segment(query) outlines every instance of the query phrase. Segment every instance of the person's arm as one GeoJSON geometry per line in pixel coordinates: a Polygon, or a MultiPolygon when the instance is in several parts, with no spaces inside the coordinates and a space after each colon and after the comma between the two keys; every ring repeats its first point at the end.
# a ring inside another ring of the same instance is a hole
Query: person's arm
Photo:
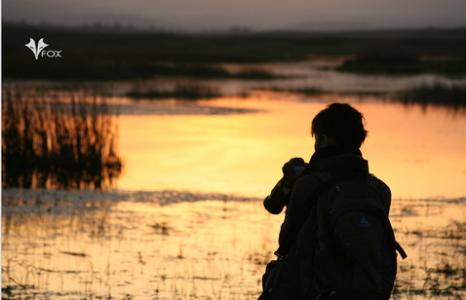
{"type": "Polygon", "coordinates": [[[291,188],[286,185],[284,178],[282,178],[275,186],[272,190],[270,194],[264,199],[263,204],[267,211],[273,214],[279,214],[287,204],[291,193],[291,188]]]}
{"type": "Polygon", "coordinates": [[[315,176],[311,175],[307,175],[298,179],[291,193],[288,205],[286,216],[281,228],[279,236],[279,247],[276,252],[277,256],[282,256],[286,255],[294,242],[301,228],[308,217],[309,217],[311,208],[315,199],[310,198],[321,183],[321,180],[315,176]]]}
{"type": "Polygon", "coordinates": [[[278,182],[272,190],[269,196],[264,199],[263,204],[266,210],[273,214],[279,214],[288,203],[289,198],[293,187],[296,181],[306,166],[306,164],[302,158],[296,158],[298,157],[290,159],[287,163],[285,163],[282,168],[283,176],[278,182]]]}

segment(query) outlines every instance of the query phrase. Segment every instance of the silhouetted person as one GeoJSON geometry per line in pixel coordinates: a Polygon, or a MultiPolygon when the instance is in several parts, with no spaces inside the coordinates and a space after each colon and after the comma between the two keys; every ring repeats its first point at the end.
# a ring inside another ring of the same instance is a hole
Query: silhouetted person
{"type": "Polygon", "coordinates": [[[363,158],[359,149],[366,137],[367,132],[364,127],[362,114],[347,104],[333,103],[316,115],[312,122],[311,132],[315,139],[315,151],[307,165],[302,158],[293,158],[283,166],[283,177],[264,201],[264,207],[273,214],[278,214],[286,207],[285,219],[281,227],[279,238],[279,246],[275,253],[278,259],[270,262],[263,277],[263,292],[259,299],[389,299],[396,274],[396,250],[404,253],[395,240],[392,228],[388,219],[391,200],[390,188],[383,182],[369,173],[367,161],[363,158]]]}

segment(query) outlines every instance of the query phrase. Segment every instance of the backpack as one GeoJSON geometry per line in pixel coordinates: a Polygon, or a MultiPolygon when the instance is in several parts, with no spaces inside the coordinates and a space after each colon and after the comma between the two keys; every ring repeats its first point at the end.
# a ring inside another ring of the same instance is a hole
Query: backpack
{"type": "Polygon", "coordinates": [[[316,219],[314,231],[314,247],[311,260],[309,265],[311,269],[307,272],[311,281],[306,283],[302,298],[309,299],[369,299],[373,300],[384,299],[389,299],[393,288],[397,271],[397,250],[404,260],[406,253],[396,241],[393,229],[380,198],[380,193],[370,184],[370,180],[375,180],[371,175],[361,177],[325,179],[318,193],[317,202],[312,211],[312,216],[316,219]]]}

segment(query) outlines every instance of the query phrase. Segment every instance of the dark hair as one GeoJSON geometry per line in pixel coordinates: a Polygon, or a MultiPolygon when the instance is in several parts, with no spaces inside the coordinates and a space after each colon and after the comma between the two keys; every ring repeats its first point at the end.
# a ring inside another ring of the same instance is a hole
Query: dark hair
{"type": "Polygon", "coordinates": [[[359,149],[366,137],[367,132],[364,128],[363,122],[364,118],[362,114],[351,106],[345,103],[331,103],[328,107],[317,114],[312,121],[311,135],[315,135],[320,136],[324,134],[334,139],[338,146],[351,149],[359,149]]]}

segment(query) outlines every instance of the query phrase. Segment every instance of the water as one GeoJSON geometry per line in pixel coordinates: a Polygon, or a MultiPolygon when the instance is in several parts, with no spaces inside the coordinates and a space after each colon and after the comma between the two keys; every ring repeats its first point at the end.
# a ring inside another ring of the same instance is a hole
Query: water
{"type": "MultiPolygon", "coordinates": [[[[298,156],[308,159],[313,151],[313,140],[310,134],[310,120],[331,101],[348,102],[364,113],[369,135],[361,150],[370,163],[370,170],[390,185],[394,199],[390,215],[398,237],[410,257],[401,263],[394,297],[398,299],[460,299],[466,297],[465,253],[466,140],[466,118],[464,113],[441,107],[406,106],[371,96],[305,96],[256,90],[244,97],[227,96],[214,100],[191,103],[171,101],[159,102],[133,102],[123,96],[125,89],[141,82],[125,82],[117,85],[109,99],[113,104],[121,105],[118,120],[118,152],[123,162],[123,171],[106,192],[31,189],[27,190],[7,189],[2,192],[2,298],[75,299],[256,299],[260,291],[260,277],[277,244],[277,237],[283,217],[270,215],[262,208],[261,201],[281,176],[281,165],[291,157],[298,156]]],[[[246,88],[233,81],[227,81],[224,88],[233,90],[246,88]]]]}
{"type": "Polygon", "coordinates": [[[337,100],[349,102],[364,113],[369,134],[361,152],[369,160],[371,172],[384,179],[390,185],[394,198],[458,197],[466,195],[466,165],[464,159],[466,152],[466,118],[461,115],[452,117],[446,109],[432,109],[426,112],[417,107],[405,107],[400,104],[384,103],[370,98],[363,102],[354,97],[327,99],[317,98],[312,101],[300,101],[296,98],[283,99],[284,95],[270,94],[256,94],[253,99],[227,98],[202,104],[246,108],[257,112],[224,116],[212,115],[188,115],[152,116],[121,115],[120,120],[120,148],[126,166],[117,184],[118,188],[125,190],[181,189],[208,192],[236,193],[255,197],[266,195],[281,175],[281,165],[291,157],[300,156],[308,160],[313,151],[313,139],[310,134],[310,123],[314,115],[329,103],[321,101],[337,100]]]}
{"type": "MultiPolygon", "coordinates": [[[[4,196],[2,274],[4,291],[3,295],[14,299],[35,298],[40,299],[256,299],[260,290],[260,278],[266,263],[272,258],[282,217],[265,213],[259,200],[237,199],[226,196],[203,194],[166,193],[88,195],[81,191],[67,196],[41,191],[30,195],[14,196],[15,192],[4,196]],[[21,204],[15,203],[14,199],[21,199],[21,204]],[[42,199],[39,205],[36,199],[42,199]]],[[[394,297],[398,299],[423,299],[434,296],[438,299],[460,299],[465,296],[464,252],[466,247],[463,237],[466,233],[464,207],[466,198],[447,200],[395,200],[392,207],[391,218],[399,239],[410,256],[407,260],[400,262],[398,279],[394,297]]]]}

